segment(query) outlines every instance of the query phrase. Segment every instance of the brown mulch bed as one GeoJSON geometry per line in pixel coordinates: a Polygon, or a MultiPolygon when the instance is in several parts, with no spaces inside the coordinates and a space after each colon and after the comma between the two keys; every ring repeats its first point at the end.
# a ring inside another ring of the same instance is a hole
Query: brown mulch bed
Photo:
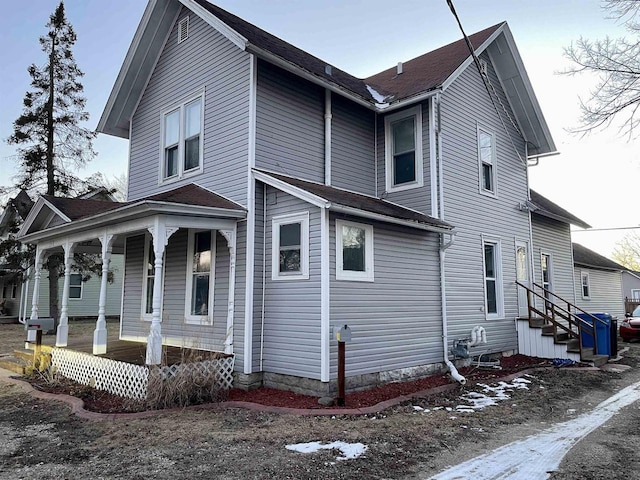
{"type": "MultiPolygon", "coordinates": [[[[52,382],[43,377],[35,375],[25,378],[35,389],[51,393],[72,395],[83,400],[87,410],[103,413],[129,413],[143,411],[148,409],[144,403],[120,397],[62,378],[52,382]]],[[[447,374],[439,374],[412,381],[390,383],[362,391],[346,394],[345,403],[347,408],[360,408],[372,406],[384,401],[451,383],[452,381],[447,374]]],[[[317,397],[271,388],[261,388],[251,391],[233,389],[229,391],[228,400],[257,403],[263,405],[307,409],[318,409],[327,408],[319,405],[317,397]]],[[[531,367],[552,365],[549,360],[521,355],[515,355],[508,357],[502,357],[500,361],[501,369],[469,367],[459,369],[460,373],[466,377],[469,384],[494,380],[531,367]]]]}

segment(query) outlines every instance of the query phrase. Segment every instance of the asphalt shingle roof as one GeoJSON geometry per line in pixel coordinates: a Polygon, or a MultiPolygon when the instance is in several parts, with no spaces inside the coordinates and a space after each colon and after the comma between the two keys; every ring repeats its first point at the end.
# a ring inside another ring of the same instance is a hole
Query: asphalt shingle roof
{"type": "Polygon", "coordinates": [[[614,270],[618,271],[622,270],[626,270],[626,268],[615,262],[577,243],[572,243],[573,250],[574,264],[608,270],[614,270]]]}
{"type": "Polygon", "coordinates": [[[532,212],[538,214],[545,216],[548,216],[555,219],[565,221],[569,224],[572,224],[587,229],[592,227],[585,222],[533,190],[530,190],[530,195],[531,201],[537,209],[532,212]]]}

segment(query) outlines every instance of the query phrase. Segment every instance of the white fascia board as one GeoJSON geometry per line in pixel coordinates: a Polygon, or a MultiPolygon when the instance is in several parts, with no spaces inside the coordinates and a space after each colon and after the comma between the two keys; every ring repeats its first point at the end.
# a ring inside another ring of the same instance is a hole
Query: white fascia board
{"type": "Polygon", "coordinates": [[[43,239],[97,227],[102,225],[120,223],[130,218],[143,215],[160,214],[195,216],[207,216],[220,218],[241,219],[246,217],[246,211],[242,209],[233,210],[202,206],[170,203],[170,202],[143,201],[131,204],[90,217],[78,220],[69,224],[57,226],[43,231],[39,231],[19,238],[23,243],[35,242],[43,239]]]}
{"type": "Polygon", "coordinates": [[[215,29],[242,50],[246,50],[248,40],[219,19],[213,14],[192,0],[177,0],[183,5],[195,13],[207,23],[215,29]]]}
{"type": "Polygon", "coordinates": [[[389,216],[342,205],[336,204],[329,204],[329,210],[378,221],[385,223],[395,224],[421,230],[438,233],[455,234],[455,229],[446,228],[423,224],[413,221],[389,216]]]}
{"type": "Polygon", "coordinates": [[[254,178],[275,188],[291,195],[315,206],[322,208],[326,208],[331,204],[327,200],[302,189],[270,176],[267,174],[253,170],[254,178]]]}

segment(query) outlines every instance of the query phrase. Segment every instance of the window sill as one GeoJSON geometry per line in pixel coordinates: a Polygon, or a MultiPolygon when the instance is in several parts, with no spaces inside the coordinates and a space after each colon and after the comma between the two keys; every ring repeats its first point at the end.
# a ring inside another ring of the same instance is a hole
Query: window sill
{"type": "Polygon", "coordinates": [[[203,173],[203,167],[198,167],[200,168],[193,169],[183,173],[182,175],[176,175],[169,177],[163,179],[159,181],[158,185],[160,186],[172,184],[184,179],[192,177],[197,175],[203,173]]]}
{"type": "Polygon", "coordinates": [[[336,273],[336,281],[360,282],[365,282],[372,283],[375,281],[373,276],[353,276],[336,273]]]}
{"type": "Polygon", "coordinates": [[[204,326],[213,326],[213,319],[208,316],[193,316],[189,315],[184,317],[184,323],[186,324],[204,326]]]}
{"type": "Polygon", "coordinates": [[[498,197],[496,192],[492,192],[487,190],[480,189],[479,192],[482,195],[491,198],[495,198],[497,199],[498,197]]]}
{"type": "Polygon", "coordinates": [[[387,186],[386,191],[388,193],[392,193],[410,190],[420,188],[424,186],[424,182],[411,182],[413,183],[409,183],[396,186],[387,186]]]}
{"type": "Polygon", "coordinates": [[[275,281],[293,281],[306,280],[310,279],[308,274],[303,274],[301,275],[296,275],[276,276],[272,276],[272,280],[275,281]]]}

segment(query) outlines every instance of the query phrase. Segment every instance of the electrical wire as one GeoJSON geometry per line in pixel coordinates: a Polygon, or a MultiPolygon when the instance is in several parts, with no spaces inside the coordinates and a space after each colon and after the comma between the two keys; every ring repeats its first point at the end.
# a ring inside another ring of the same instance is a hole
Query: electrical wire
{"type": "Polygon", "coordinates": [[[511,135],[496,103],[497,98],[505,114],[510,121],[514,128],[523,139],[525,138],[517,124],[511,116],[502,101],[497,91],[489,79],[488,74],[483,71],[480,61],[470,40],[464,30],[458,15],[453,4],[453,0],[446,0],[447,3],[457,23],[476,66],[486,89],[495,111],[508,137],[515,152],[523,166],[527,169],[527,162],[521,155],[515,144],[512,135],[511,135]]]}

